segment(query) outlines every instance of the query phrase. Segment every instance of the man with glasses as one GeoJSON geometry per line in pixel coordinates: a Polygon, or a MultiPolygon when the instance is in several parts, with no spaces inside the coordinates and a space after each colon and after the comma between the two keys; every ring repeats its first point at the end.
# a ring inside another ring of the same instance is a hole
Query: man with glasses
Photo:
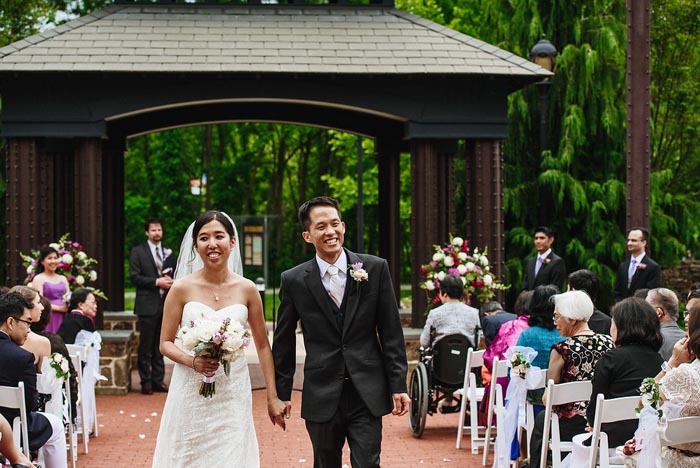
{"type": "Polygon", "coordinates": [[[679,301],[675,293],[669,289],[665,288],[656,288],[650,290],[647,295],[646,301],[655,308],[660,322],[660,330],[664,340],[659,352],[661,356],[665,361],[669,360],[672,354],[674,345],[681,339],[685,337],[685,333],[679,327],[677,323],[679,312],[679,301]]]}
{"type": "MultiPolygon", "coordinates": [[[[17,387],[20,381],[24,383],[29,443],[29,449],[42,451],[46,468],[67,468],[67,456],[64,430],[62,420],[54,415],[34,411],[37,404],[37,372],[34,362],[34,355],[20,347],[26,340],[30,330],[31,318],[30,310],[34,305],[18,293],[6,293],[0,297],[0,386],[17,387]]],[[[0,407],[0,412],[9,422],[19,415],[19,410],[0,407]]]]}

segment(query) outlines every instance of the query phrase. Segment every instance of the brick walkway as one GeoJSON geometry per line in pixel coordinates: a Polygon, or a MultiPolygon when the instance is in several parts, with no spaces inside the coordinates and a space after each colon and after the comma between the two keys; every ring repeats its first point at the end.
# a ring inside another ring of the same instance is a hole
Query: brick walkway
{"type": "MultiPolygon", "coordinates": [[[[99,437],[90,439],[88,456],[82,453],[82,444],[79,446],[78,468],[123,467],[150,467],[162,410],[165,399],[165,394],[143,395],[133,392],[126,396],[97,396],[98,420],[100,427],[99,437]]],[[[439,414],[428,419],[424,436],[419,440],[411,436],[407,416],[399,418],[390,416],[384,417],[382,464],[383,468],[406,467],[481,467],[481,458],[471,454],[467,437],[459,451],[455,447],[456,428],[458,421],[457,415],[445,415],[439,414]]],[[[271,425],[267,416],[265,390],[255,390],[253,394],[253,412],[260,447],[262,467],[309,468],[313,466],[312,450],[303,422],[298,416],[301,398],[299,392],[293,393],[293,404],[296,412],[289,421],[287,433],[271,425]]],[[[349,457],[346,449],[345,462],[349,464],[349,457]]]]}

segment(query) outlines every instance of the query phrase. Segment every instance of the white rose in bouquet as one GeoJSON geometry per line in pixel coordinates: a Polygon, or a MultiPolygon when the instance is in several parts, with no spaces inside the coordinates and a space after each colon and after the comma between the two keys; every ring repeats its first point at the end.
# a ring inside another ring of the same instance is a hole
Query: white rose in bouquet
{"type": "Polygon", "coordinates": [[[437,277],[439,281],[443,281],[446,275],[446,273],[442,271],[440,271],[437,275],[437,277]]]}
{"type": "Polygon", "coordinates": [[[50,247],[57,251],[60,250],[61,247],[60,246],[58,243],[50,243],[49,246],[50,247]]]}
{"type": "Polygon", "coordinates": [[[224,341],[222,345],[222,349],[227,352],[233,353],[239,350],[243,345],[243,341],[241,335],[234,333],[229,333],[224,341]]]}
{"type": "Polygon", "coordinates": [[[80,286],[84,285],[85,281],[85,278],[81,275],[79,275],[75,277],[75,279],[76,283],[80,286]]]}
{"type": "Polygon", "coordinates": [[[91,270],[89,273],[89,280],[93,282],[97,280],[97,273],[95,270],[91,270]]]}
{"type": "Polygon", "coordinates": [[[459,237],[454,237],[452,241],[452,244],[457,247],[461,247],[462,246],[464,242],[463,238],[459,237]]]}
{"type": "Polygon", "coordinates": [[[457,256],[461,263],[462,262],[466,261],[468,257],[466,253],[464,252],[459,252],[457,255],[457,256]]]}
{"type": "Polygon", "coordinates": [[[461,264],[457,266],[457,270],[459,271],[460,275],[465,275],[467,272],[467,268],[465,265],[461,264]]]}
{"type": "Polygon", "coordinates": [[[474,271],[475,269],[475,264],[472,262],[468,262],[466,265],[467,271],[474,271]]]}
{"type": "Polygon", "coordinates": [[[444,254],[439,252],[438,252],[433,255],[432,260],[438,262],[442,261],[444,257],[444,254]]]}
{"type": "Polygon", "coordinates": [[[30,274],[34,272],[34,267],[33,265],[29,265],[26,270],[27,274],[30,274]]]}
{"type": "Polygon", "coordinates": [[[454,265],[454,261],[453,257],[448,255],[449,256],[445,256],[444,261],[445,266],[450,267],[451,267],[454,265]]]}
{"type": "Polygon", "coordinates": [[[425,282],[425,288],[430,291],[436,290],[435,289],[435,285],[433,281],[431,280],[429,280],[425,282]]]}
{"type": "Polygon", "coordinates": [[[87,255],[85,252],[81,251],[79,252],[78,252],[76,256],[78,260],[84,261],[83,260],[87,259],[87,255]]]}
{"type": "Polygon", "coordinates": [[[480,260],[481,265],[485,267],[489,265],[489,262],[487,257],[486,256],[482,256],[481,255],[480,260]]]}
{"type": "Polygon", "coordinates": [[[68,264],[68,265],[73,263],[73,257],[69,254],[64,254],[61,258],[61,262],[65,263],[63,264],[68,264]]]}
{"type": "Polygon", "coordinates": [[[492,284],[493,283],[493,279],[491,275],[489,274],[487,274],[483,276],[483,279],[484,285],[488,286],[492,284]]]}

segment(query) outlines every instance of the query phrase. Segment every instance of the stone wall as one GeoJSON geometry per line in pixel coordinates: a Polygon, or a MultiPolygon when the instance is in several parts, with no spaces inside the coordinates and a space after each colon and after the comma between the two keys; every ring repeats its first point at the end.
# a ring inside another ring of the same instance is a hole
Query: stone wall
{"type": "Polygon", "coordinates": [[[666,287],[676,292],[680,299],[681,303],[685,303],[685,298],[692,283],[700,283],[700,260],[683,260],[680,265],[673,269],[669,268],[662,269],[662,284],[666,287]]]}
{"type": "Polygon", "coordinates": [[[107,378],[107,380],[98,382],[95,390],[96,394],[119,395],[125,395],[129,392],[131,385],[131,375],[132,365],[131,356],[135,354],[135,333],[130,330],[101,330],[100,333],[102,337],[102,347],[100,353],[100,366],[101,374],[107,378]]]}
{"type": "Polygon", "coordinates": [[[137,353],[140,334],[138,327],[138,323],[137,316],[131,311],[106,311],[104,314],[103,325],[105,330],[125,330],[134,332],[134,342],[133,349],[134,351],[131,356],[131,366],[136,369],[137,365],[137,353]]]}

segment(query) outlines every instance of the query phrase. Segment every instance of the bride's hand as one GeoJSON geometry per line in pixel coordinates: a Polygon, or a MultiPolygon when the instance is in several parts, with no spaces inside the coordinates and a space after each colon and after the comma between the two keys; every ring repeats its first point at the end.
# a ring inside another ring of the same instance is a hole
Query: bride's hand
{"type": "Polygon", "coordinates": [[[199,356],[195,356],[193,359],[193,370],[198,373],[200,373],[206,377],[210,377],[214,375],[219,366],[219,360],[215,358],[207,358],[199,356]]]}
{"type": "Polygon", "coordinates": [[[278,398],[268,399],[268,413],[271,421],[274,425],[278,425],[284,430],[286,430],[285,416],[287,405],[278,398]]]}

